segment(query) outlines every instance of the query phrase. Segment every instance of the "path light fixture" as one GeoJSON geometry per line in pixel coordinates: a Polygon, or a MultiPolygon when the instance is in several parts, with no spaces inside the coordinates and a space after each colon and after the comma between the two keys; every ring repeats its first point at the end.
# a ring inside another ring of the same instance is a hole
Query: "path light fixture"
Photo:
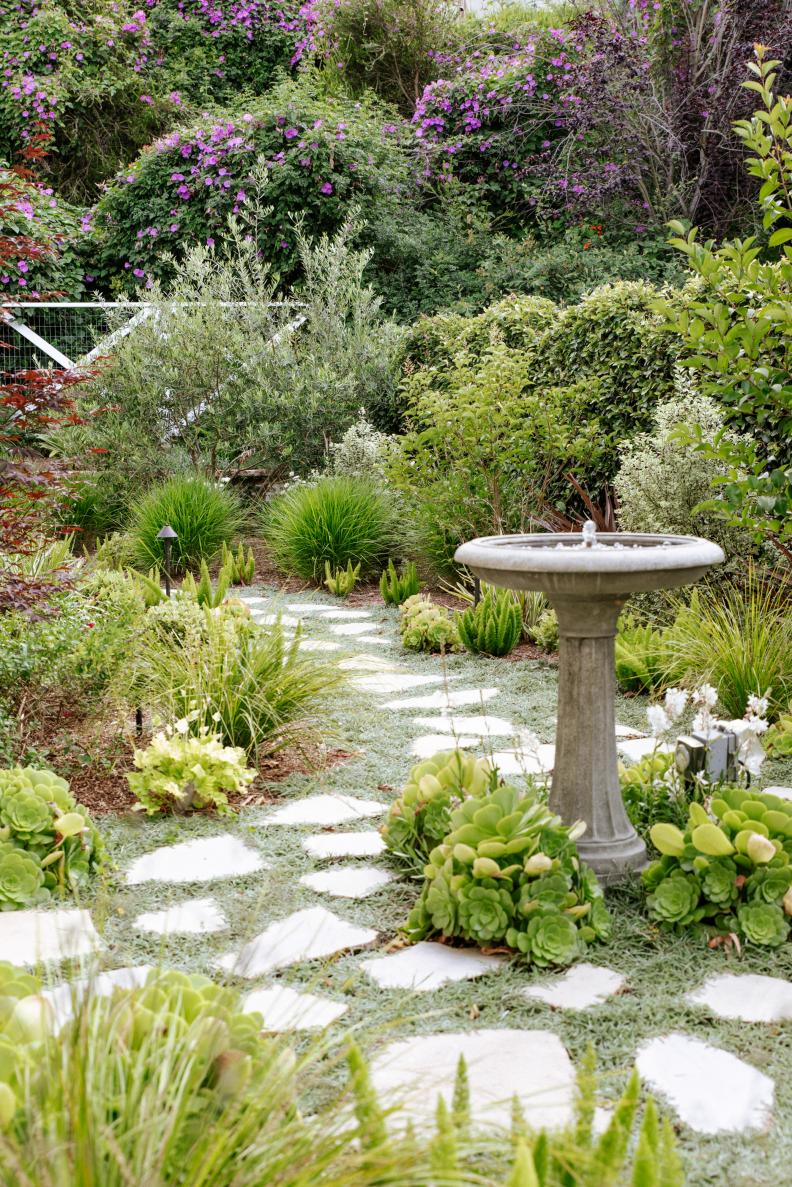
{"type": "Polygon", "coordinates": [[[686,585],[696,581],[712,566],[724,562],[724,552],[712,542],[692,537],[608,532],[598,537],[594,523],[587,522],[579,532],[488,537],[465,543],[457,550],[455,559],[488,584],[519,590],[542,590],[556,611],[559,629],[559,668],[557,733],[550,805],[569,826],[582,818],[588,829],[577,844],[581,856],[607,884],[646,864],[646,848],[627,817],[620,789],[615,732],[615,674],[614,643],[619,615],[631,593],[686,585]]]}
{"type": "Polygon", "coordinates": [[[719,723],[709,734],[696,733],[679,737],[676,742],[675,755],[675,765],[686,784],[694,783],[697,777],[703,778],[710,784],[716,784],[720,782],[733,782],[737,776],[737,755],[739,740],[736,733],[719,723]]]}
{"type": "Polygon", "coordinates": [[[171,556],[172,542],[179,538],[176,532],[169,524],[165,524],[157,534],[157,538],[162,540],[164,552],[164,574],[166,595],[170,598],[171,590],[171,556]]]}

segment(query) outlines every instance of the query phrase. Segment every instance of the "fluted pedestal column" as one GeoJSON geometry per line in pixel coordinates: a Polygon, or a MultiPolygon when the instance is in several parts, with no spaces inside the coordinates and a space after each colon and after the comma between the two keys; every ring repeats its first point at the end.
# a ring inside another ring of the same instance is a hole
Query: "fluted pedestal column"
{"type": "Polygon", "coordinates": [[[622,798],[618,775],[615,729],[615,673],[614,644],[617,620],[624,603],[617,597],[567,599],[554,593],[550,596],[559,620],[559,677],[556,745],[550,804],[568,825],[581,818],[589,827],[577,844],[581,858],[591,866],[604,884],[612,883],[646,864],[646,848],[627,817],[622,798]]]}

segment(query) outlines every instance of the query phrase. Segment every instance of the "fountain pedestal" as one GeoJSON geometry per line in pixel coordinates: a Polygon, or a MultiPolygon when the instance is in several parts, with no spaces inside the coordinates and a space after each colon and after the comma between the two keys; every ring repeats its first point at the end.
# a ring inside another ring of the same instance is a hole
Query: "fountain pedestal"
{"type": "Polygon", "coordinates": [[[614,646],[618,618],[625,600],[614,597],[583,603],[553,595],[551,602],[558,616],[559,636],[558,713],[554,767],[549,805],[567,822],[586,820],[589,830],[576,842],[581,858],[594,868],[602,882],[617,880],[630,870],[642,868],[646,861],[646,848],[626,815],[619,783],[615,727],[615,696],[616,692],[614,646]]]}
{"type": "Polygon", "coordinates": [[[515,590],[542,590],[557,612],[559,627],[559,682],[556,747],[550,804],[568,825],[582,818],[588,830],[578,842],[579,853],[605,883],[616,881],[645,863],[647,850],[627,818],[619,785],[615,729],[615,678],[614,645],[618,617],[630,593],[686,585],[699,579],[709,567],[725,560],[720,547],[695,537],[610,533],[597,537],[594,524],[588,522],[581,533],[543,534],[479,538],[459,547],[455,557],[484,582],[515,590]]]}

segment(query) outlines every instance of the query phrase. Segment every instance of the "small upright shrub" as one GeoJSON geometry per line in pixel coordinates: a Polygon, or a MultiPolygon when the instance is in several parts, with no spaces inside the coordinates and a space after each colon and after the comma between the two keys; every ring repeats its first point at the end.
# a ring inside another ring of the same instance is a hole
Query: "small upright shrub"
{"type": "Polygon", "coordinates": [[[400,605],[408,599],[420,593],[421,586],[418,576],[417,569],[414,562],[406,562],[398,573],[392,560],[389,560],[387,569],[383,571],[380,580],[380,591],[384,601],[388,605],[400,605]]]}
{"type": "Polygon", "coordinates": [[[325,565],[325,584],[331,594],[341,597],[346,597],[352,592],[360,576],[360,563],[353,567],[350,561],[345,569],[337,569],[334,573],[328,561],[325,565]]]}
{"type": "Polygon", "coordinates": [[[467,609],[457,618],[457,626],[462,644],[468,651],[494,656],[507,656],[518,643],[522,635],[523,621],[519,602],[506,590],[487,590],[477,605],[467,609]]]}
{"type": "Polygon", "coordinates": [[[213,807],[220,813],[230,812],[226,792],[241,790],[255,778],[256,772],[246,766],[244,750],[223,745],[220,737],[202,725],[195,734],[189,730],[198,714],[194,711],[188,717],[156,733],[147,748],[134,751],[135,771],[126,774],[130,789],[138,798],[137,808],[152,816],[169,808],[175,811],[213,807]]]}
{"type": "Polygon", "coordinates": [[[286,572],[307,580],[320,582],[327,563],[335,571],[349,565],[360,565],[361,575],[367,575],[383,564],[389,555],[403,547],[403,528],[400,523],[397,506],[392,496],[368,479],[325,477],[311,484],[293,486],[266,507],[263,529],[277,563],[286,572]]]}
{"type": "Polygon", "coordinates": [[[229,491],[196,474],[175,476],[143,497],[133,513],[129,527],[137,566],[144,568],[163,563],[163,543],[157,536],[163,526],[169,523],[178,535],[172,542],[172,563],[175,574],[199,569],[202,560],[211,560],[236,533],[241,523],[241,510],[238,499],[229,491]]]}
{"type": "Polygon", "coordinates": [[[255,576],[255,558],[251,547],[246,554],[241,540],[235,553],[227,543],[223,542],[221,557],[221,569],[230,568],[232,585],[251,585],[255,576]]]}
{"type": "Polygon", "coordinates": [[[534,642],[543,650],[552,653],[558,651],[559,641],[559,631],[556,610],[547,607],[540,615],[530,634],[534,642]]]}
{"type": "Polygon", "coordinates": [[[430,599],[421,595],[414,595],[406,600],[401,606],[400,627],[403,646],[410,650],[433,652],[445,652],[459,647],[460,641],[455,618],[443,607],[433,604],[430,599]]]}

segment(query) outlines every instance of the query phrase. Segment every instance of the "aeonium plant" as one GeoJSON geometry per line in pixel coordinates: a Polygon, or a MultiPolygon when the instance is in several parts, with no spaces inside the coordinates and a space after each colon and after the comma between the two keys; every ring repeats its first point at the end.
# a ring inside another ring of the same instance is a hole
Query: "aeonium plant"
{"type": "Polygon", "coordinates": [[[128,784],[140,802],[134,807],[151,815],[167,810],[182,811],[212,807],[222,814],[233,813],[226,793],[240,791],[255,779],[256,771],[247,767],[245,749],[224,745],[220,734],[212,731],[204,723],[192,732],[200,715],[197,708],[173,724],[169,724],[155,734],[147,748],[134,751],[135,771],[127,774],[128,784]]]}

